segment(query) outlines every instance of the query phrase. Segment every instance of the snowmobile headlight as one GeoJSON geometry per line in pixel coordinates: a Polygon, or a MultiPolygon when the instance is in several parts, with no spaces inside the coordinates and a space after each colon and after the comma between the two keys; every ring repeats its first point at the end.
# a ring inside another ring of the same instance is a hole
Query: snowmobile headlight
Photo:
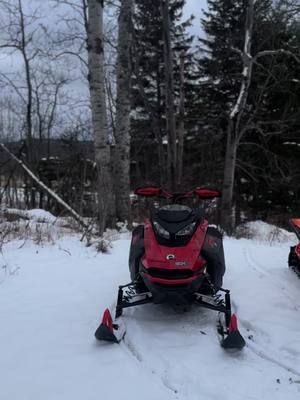
{"type": "Polygon", "coordinates": [[[176,236],[187,236],[191,234],[192,234],[193,231],[196,224],[196,222],[194,222],[190,224],[185,227],[176,233],[176,236]]]}
{"type": "Polygon", "coordinates": [[[155,230],[159,236],[164,237],[162,238],[169,239],[170,237],[170,233],[159,224],[158,222],[154,221],[153,223],[155,230]]]}

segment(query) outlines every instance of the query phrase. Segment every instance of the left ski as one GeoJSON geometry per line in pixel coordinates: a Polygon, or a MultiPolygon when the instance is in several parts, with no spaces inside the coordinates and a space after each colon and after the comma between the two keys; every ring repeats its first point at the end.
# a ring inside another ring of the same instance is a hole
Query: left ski
{"type": "Polygon", "coordinates": [[[123,339],[125,337],[126,331],[124,324],[114,324],[109,309],[106,309],[104,312],[101,323],[98,327],[95,332],[95,338],[100,341],[104,341],[112,343],[120,343],[123,339]]]}

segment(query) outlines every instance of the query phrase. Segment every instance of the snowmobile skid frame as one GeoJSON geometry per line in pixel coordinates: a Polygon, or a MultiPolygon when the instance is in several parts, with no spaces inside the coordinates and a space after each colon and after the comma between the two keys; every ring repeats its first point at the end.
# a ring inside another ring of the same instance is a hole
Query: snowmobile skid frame
{"type": "MultiPolygon", "coordinates": [[[[241,349],[245,346],[245,342],[238,330],[236,316],[231,313],[231,309],[230,290],[220,288],[219,291],[225,293],[225,299],[221,298],[221,294],[216,294],[212,297],[198,293],[193,294],[193,303],[197,304],[204,308],[216,311],[220,314],[224,314],[225,320],[225,324],[221,322],[221,318],[219,318],[218,329],[218,334],[220,335],[222,347],[226,349],[241,349]]],[[[145,304],[154,303],[151,292],[138,293],[136,290],[136,284],[132,282],[128,284],[119,286],[115,315],[115,319],[119,318],[123,313],[123,309],[145,304]],[[139,297],[141,299],[134,300],[139,297]]],[[[108,309],[104,313],[102,322],[96,331],[95,336],[98,340],[102,340],[114,343],[118,343],[124,337],[125,333],[123,333],[121,338],[118,340],[113,330],[117,331],[119,329],[119,325],[114,323],[108,309]]]]}

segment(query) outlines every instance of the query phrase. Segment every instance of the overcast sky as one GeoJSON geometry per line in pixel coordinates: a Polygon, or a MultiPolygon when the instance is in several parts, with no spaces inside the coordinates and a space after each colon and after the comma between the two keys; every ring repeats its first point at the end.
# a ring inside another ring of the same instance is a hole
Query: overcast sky
{"type": "Polygon", "coordinates": [[[184,17],[187,18],[192,14],[196,17],[194,21],[193,27],[192,30],[193,34],[198,35],[200,34],[201,30],[200,23],[200,19],[202,16],[202,9],[206,9],[207,7],[207,1],[205,0],[186,0],[186,4],[184,8],[184,17]]]}
{"type": "MultiPolygon", "coordinates": [[[[184,20],[189,18],[192,14],[196,17],[193,22],[193,26],[191,28],[191,33],[196,37],[203,34],[201,31],[200,20],[203,14],[202,10],[207,8],[207,0],[187,0],[183,12],[183,16],[184,20]]],[[[23,5],[26,12],[30,15],[32,10],[38,8],[40,12],[43,16],[47,15],[46,19],[41,22],[48,24],[47,23],[51,26],[52,21],[56,22],[57,18],[57,9],[53,7],[53,3],[48,0],[23,0],[23,5]]],[[[12,56],[8,56],[7,52],[1,51],[0,54],[0,72],[4,73],[11,72],[18,70],[23,66],[23,60],[20,54],[16,53],[12,56]]]]}

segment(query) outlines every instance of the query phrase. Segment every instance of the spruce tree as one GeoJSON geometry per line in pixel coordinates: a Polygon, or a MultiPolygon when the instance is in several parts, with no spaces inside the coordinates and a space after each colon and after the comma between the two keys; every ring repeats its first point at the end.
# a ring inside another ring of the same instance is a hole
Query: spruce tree
{"type": "MultiPolygon", "coordinates": [[[[138,181],[147,180],[159,184],[168,184],[166,174],[166,126],[165,103],[165,83],[163,29],[163,22],[160,8],[161,0],[155,0],[149,3],[141,0],[136,0],[134,31],[135,43],[133,60],[135,65],[133,78],[134,82],[133,94],[132,133],[133,157],[135,161],[135,177],[138,181]]],[[[193,55],[191,49],[193,37],[187,33],[187,29],[191,23],[191,19],[182,23],[182,10],[185,0],[171,0],[169,8],[171,41],[173,54],[174,76],[174,88],[176,119],[177,126],[179,125],[180,71],[180,59],[184,54],[185,103],[189,102],[192,80],[192,61],[193,55]]],[[[184,114],[188,116],[188,111],[184,114]]]]}
{"type": "MultiPolygon", "coordinates": [[[[244,129],[243,140],[239,144],[236,180],[236,199],[239,203],[247,201],[247,208],[250,200],[250,206],[258,199],[267,199],[269,192],[273,190],[275,181],[283,181],[288,169],[288,164],[285,159],[281,157],[277,143],[281,143],[287,131],[282,125],[283,120],[294,113],[295,101],[295,81],[292,89],[291,81],[296,78],[295,69],[288,67],[296,62],[284,52],[267,56],[257,59],[254,65],[250,89],[246,107],[243,113],[240,129],[244,129]]],[[[229,110],[237,96],[241,80],[241,58],[238,50],[243,50],[245,15],[247,4],[246,0],[231,1],[230,0],[208,1],[208,9],[202,22],[203,28],[207,36],[205,39],[200,39],[201,56],[199,60],[199,68],[203,81],[201,93],[201,103],[199,107],[203,115],[200,142],[206,137],[218,138],[220,144],[214,148],[215,159],[220,161],[215,168],[220,170],[218,175],[221,182],[223,165],[222,161],[224,149],[229,110]]],[[[282,49],[293,52],[292,37],[289,31],[288,24],[284,17],[276,12],[273,7],[273,2],[266,0],[258,0],[255,4],[255,15],[252,46],[253,57],[261,51],[282,49]]]]}

